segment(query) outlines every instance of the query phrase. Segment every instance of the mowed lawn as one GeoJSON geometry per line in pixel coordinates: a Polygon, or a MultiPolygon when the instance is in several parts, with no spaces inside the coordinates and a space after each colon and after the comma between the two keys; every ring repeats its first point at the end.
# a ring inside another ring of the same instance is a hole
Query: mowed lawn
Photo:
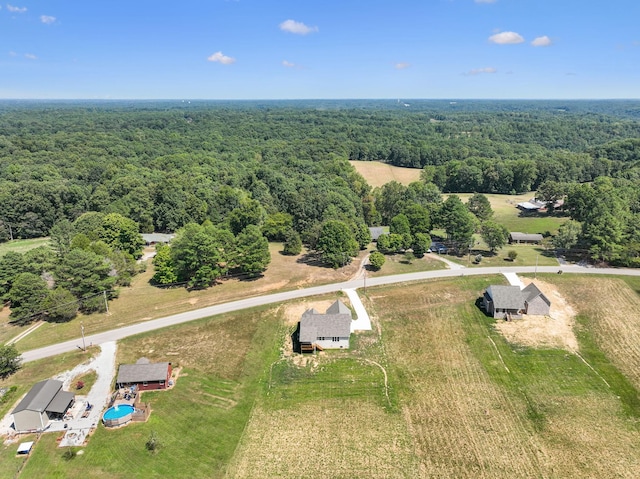
{"type": "MultiPolygon", "coordinates": [[[[215,317],[127,339],[119,347],[118,362],[130,362],[144,356],[154,361],[171,361],[181,372],[174,390],[143,394],[153,411],[149,422],[114,430],[99,427],[81,456],[65,461],[53,435],[43,435],[19,477],[117,477],[219,477],[242,478],[263,477],[451,477],[462,478],[563,477],[639,477],[640,405],[638,401],[640,359],[634,345],[640,344],[640,280],[545,275],[575,308],[580,355],[560,349],[526,347],[508,343],[475,304],[488,284],[505,284],[504,277],[469,277],[369,288],[363,300],[373,320],[375,330],[352,335],[352,349],[303,356],[292,353],[289,339],[300,311],[314,304],[313,299],[215,317]],[[147,451],[144,444],[154,432],[162,445],[156,455],[147,451]],[[617,322],[608,312],[616,309],[625,319],[617,322]]],[[[316,302],[327,305],[336,296],[315,298],[316,302]]],[[[15,461],[9,470],[0,477],[13,477],[15,461]]],[[[8,451],[0,459],[13,461],[8,451]]]]}
{"type": "Polygon", "coordinates": [[[148,422],[131,424],[119,429],[107,429],[100,425],[81,454],[70,460],[63,459],[64,450],[57,448],[57,434],[46,434],[42,436],[20,476],[24,478],[145,478],[149,477],[194,478],[210,478],[223,477],[250,415],[255,400],[262,392],[262,380],[269,364],[277,358],[277,347],[284,333],[274,309],[245,311],[241,314],[225,315],[128,339],[119,343],[117,363],[132,362],[143,356],[153,361],[171,361],[175,369],[180,367],[180,376],[172,390],[143,393],[142,400],[151,404],[152,412],[148,422]],[[161,446],[155,454],[148,451],[144,445],[154,433],[161,446]]]}
{"type": "Polygon", "coordinates": [[[43,238],[23,239],[4,242],[0,244],[0,257],[4,256],[9,251],[20,253],[25,253],[25,252],[38,247],[48,245],[51,240],[47,237],[43,238]]]}
{"type": "MultiPolygon", "coordinates": [[[[510,195],[488,194],[485,195],[489,200],[494,213],[493,220],[505,226],[511,232],[535,233],[546,234],[544,233],[556,234],[558,229],[561,224],[569,219],[569,217],[549,215],[545,213],[533,214],[521,214],[521,211],[517,208],[517,204],[529,200],[535,196],[536,192],[530,192],[518,195],[510,195]]],[[[465,204],[472,195],[470,193],[459,193],[457,194],[465,204]]]]}

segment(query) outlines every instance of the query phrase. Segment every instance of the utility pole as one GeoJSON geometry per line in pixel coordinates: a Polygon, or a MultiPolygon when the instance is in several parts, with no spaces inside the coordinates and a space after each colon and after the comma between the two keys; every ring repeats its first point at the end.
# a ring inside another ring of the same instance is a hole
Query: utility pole
{"type": "Polygon", "coordinates": [[[81,323],[81,331],[83,347],[83,351],[87,352],[86,351],[86,348],[84,332],[84,326],[82,321],[81,323]]]}
{"type": "Polygon", "coordinates": [[[103,291],[104,300],[105,304],[106,314],[109,314],[108,302],[107,299],[106,290],[103,291]]]}
{"type": "Polygon", "coordinates": [[[363,269],[364,276],[363,278],[364,282],[364,286],[363,291],[364,289],[364,293],[366,296],[366,264],[363,269]]]}
{"type": "Polygon", "coordinates": [[[7,226],[8,224],[10,235],[10,239],[12,242],[14,238],[13,238],[11,225],[8,222],[7,226]]]}
{"type": "Polygon", "coordinates": [[[537,279],[537,274],[538,260],[538,256],[540,255],[536,255],[536,263],[534,273],[534,279],[537,279]]]}

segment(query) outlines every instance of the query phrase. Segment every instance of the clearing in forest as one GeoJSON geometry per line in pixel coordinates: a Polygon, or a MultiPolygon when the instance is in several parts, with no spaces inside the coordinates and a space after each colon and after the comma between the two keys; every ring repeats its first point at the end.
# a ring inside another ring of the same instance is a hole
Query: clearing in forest
{"type": "Polygon", "coordinates": [[[359,174],[363,176],[369,185],[374,188],[382,186],[392,181],[396,181],[406,186],[412,182],[420,180],[420,174],[422,170],[418,168],[409,168],[399,167],[376,161],[357,161],[353,160],[349,161],[359,174]]]}

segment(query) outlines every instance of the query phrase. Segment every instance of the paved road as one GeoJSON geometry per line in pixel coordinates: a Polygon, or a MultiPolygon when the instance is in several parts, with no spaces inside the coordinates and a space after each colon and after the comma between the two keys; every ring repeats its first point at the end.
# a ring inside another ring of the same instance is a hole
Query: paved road
{"type": "MultiPolygon", "coordinates": [[[[346,289],[358,289],[365,286],[364,279],[343,282],[249,298],[178,314],[157,319],[88,336],[85,339],[86,344],[99,344],[109,341],[116,341],[134,335],[224,313],[311,296],[332,293],[346,289]]],[[[588,268],[577,266],[530,266],[526,267],[497,267],[469,268],[454,270],[445,270],[421,272],[372,278],[366,278],[366,286],[376,286],[428,279],[444,278],[460,276],[502,274],[506,272],[519,273],[556,273],[560,269],[565,273],[598,274],[640,276],[640,269],[588,268]]],[[[72,340],[25,352],[22,355],[24,362],[50,357],[77,349],[82,343],[80,337],[72,340]]]]}

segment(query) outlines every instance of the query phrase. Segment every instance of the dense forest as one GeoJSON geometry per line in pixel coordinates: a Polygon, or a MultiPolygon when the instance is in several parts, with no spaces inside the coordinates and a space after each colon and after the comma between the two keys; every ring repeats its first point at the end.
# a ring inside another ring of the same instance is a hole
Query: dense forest
{"type": "Polygon", "coordinates": [[[534,190],[545,182],[590,182],[600,175],[636,180],[640,175],[640,101],[566,102],[458,102],[414,101],[407,107],[397,102],[173,102],[1,102],[0,112],[0,239],[44,236],[60,218],[73,220],[85,211],[117,212],[139,223],[142,231],[173,231],[190,222],[220,222],[245,201],[257,200],[267,213],[284,212],[292,216],[296,230],[303,233],[323,218],[327,209],[370,223],[379,218],[367,218],[362,206],[370,190],[344,160],[382,160],[398,166],[425,168],[425,178],[445,192],[513,193],[534,190]]]}
{"type": "MultiPolygon", "coordinates": [[[[561,231],[558,248],[579,245],[600,259],[634,265],[640,252],[640,101],[388,101],[206,102],[202,101],[0,102],[0,241],[51,235],[57,239],[57,264],[26,269],[37,276],[46,267],[63,279],[63,262],[73,248],[110,259],[111,273],[104,271],[104,283],[90,290],[71,293],[95,295],[130,277],[138,245],[127,251],[114,237],[123,232],[179,232],[175,247],[158,253],[155,281],[162,285],[185,281],[195,287],[205,287],[230,270],[259,275],[269,262],[266,240],[286,241],[285,252],[297,253],[302,242],[337,268],[369,243],[367,226],[391,224],[393,237],[383,239],[384,251],[425,250],[432,227],[443,228],[452,241],[465,245],[474,231],[502,235],[501,230],[454,199],[442,203],[441,192],[516,193],[537,190],[544,201],[566,200],[564,210],[574,221],[561,231]],[[422,169],[421,180],[407,187],[392,183],[373,191],[347,160],[369,160],[422,169]],[[86,230],[88,212],[93,219],[95,230],[86,230]]],[[[3,279],[2,270],[12,267],[0,263],[0,290],[6,300],[14,278],[3,279]]]]}

